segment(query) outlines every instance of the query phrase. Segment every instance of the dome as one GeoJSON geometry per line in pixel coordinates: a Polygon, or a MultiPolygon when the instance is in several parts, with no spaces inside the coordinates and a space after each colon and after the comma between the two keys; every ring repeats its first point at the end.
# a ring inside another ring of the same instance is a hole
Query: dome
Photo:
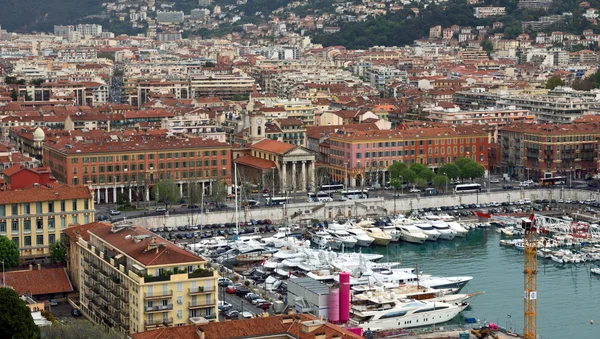
{"type": "Polygon", "coordinates": [[[44,141],[45,137],[45,134],[43,130],[39,127],[33,132],[33,140],[36,141],[44,141]]]}

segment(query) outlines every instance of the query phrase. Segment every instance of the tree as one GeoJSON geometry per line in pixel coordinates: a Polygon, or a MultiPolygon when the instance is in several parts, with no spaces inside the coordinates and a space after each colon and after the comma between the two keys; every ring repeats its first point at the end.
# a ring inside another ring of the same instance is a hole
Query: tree
{"type": "Polygon", "coordinates": [[[418,173],[418,177],[423,179],[427,181],[428,182],[432,180],[435,176],[435,174],[431,169],[427,168],[426,168],[418,173]]]}
{"type": "Polygon", "coordinates": [[[65,244],[61,241],[55,241],[49,245],[50,252],[51,254],[50,256],[53,262],[66,262],[66,248],[65,244]]]}
{"type": "Polygon", "coordinates": [[[450,179],[445,175],[438,175],[434,177],[432,181],[434,187],[435,187],[439,190],[444,189],[444,192],[446,192],[446,188],[450,183],[450,179]]]}
{"type": "Polygon", "coordinates": [[[572,84],[572,88],[576,90],[579,90],[588,91],[594,88],[594,84],[591,80],[587,79],[577,79],[579,80],[575,80],[572,84]]]}
{"type": "Polygon", "coordinates": [[[493,51],[493,44],[490,40],[486,38],[480,44],[480,45],[484,51],[486,51],[488,56],[490,56],[492,51],[493,51]]]}
{"type": "Polygon", "coordinates": [[[19,264],[19,259],[20,255],[18,247],[16,243],[10,239],[4,236],[0,236],[0,258],[4,263],[5,268],[10,268],[15,266],[19,264]]]}
{"type": "Polygon", "coordinates": [[[31,310],[27,307],[26,302],[20,299],[18,294],[14,290],[7,288],[0,288],[0,337],[4,338],[21,339],[40,338],[40,332],[39,327],[35,324],[31,315],[31,310]]]}
{"type": "Polygon", "coordinates": [[[390,173],[390,177],[393,178],[399,178],[399,176],[401,173],[403,171],[408,168],[408,165],[402,162],[397,162],[388,167],[388,172],[390,173]]]}
{"type": "Polygon", "coordinates": [[[18,93],[13,89],[11,93],[11,100],[13,101],[17,101],[18,99],[18,93]]]}
{"type": "Polygon", "coordinates": [[[129,198],[127,193],[123,192],[117,194],[117,204],[121,206],[127,207],[131,205],[130,204],[129,198]]]}
{"type": "Polygon", "coordinates": [[[472,180],[474,179],[483,177],[485,170],[483,166],[473,161],[472,161],[463,166],[461,170],[461,177],[463,178],[467,178],[472,180]]]}
{"type": "Polygon", "coordinates": [[[414,185],[419,188],[422,189],[426,188],[428,186],[428,182],[425,179],[421,178],[416,178],[414,181],[414,185]]]}
{"type": "Polygon", "coordinates": [[[471,159],[463,157],[459,157],[461,158],[456,159],[454,163],[461,171],[464,166],[472,161],[471,159]]]}
{"type": "Polygon", "coordinates": [[[41,330],[41,337],[47,339],[76,339],[83,338],[106,339],[124,339],[125,337],[113,331],[108,332],[102,327],[98,325],[93,325],[89,322],[85,320],[71,320],[65,323],[57,322],[50,326],[43,327],[41,330]]]}
{"type": "Polygon", "coordinates": [[[409,183],[413,183],[416,178],[417,178],[417,174],[412,170],[407,168],[408,169],[403,170],[400,175],[402,177],[402,181],[405,181],[409,183]]]}
{"type": "Polygon", "coordinates": [[[548,89],[551,90],[557,87],[566,85],[565,84],[565,83],[560,77],[556,76],[551,76],[547,81],[545,86],[547,90],[548,89]]]}
{"type": "Polygon", "coordinates": [[[447,176],[450,180],[459,178],[460,174],[460,170],[458,166],[455,164],[445,164],[439,168],[438,173],[442,175],[447,176]]]}
{"type": "Polygon", "coordinates": [[[154,197],[156,201],[165,205],[165,209],[168,210],[171,205],[177,202],[181,199],[180,190],[177,184],[173,180],[169,179],[163,179],[158,182],[155,186],[153,192],[154,197]]]}
{"type": "Polygon", "coordinates": [[[188,188],[188,195],[189,203],[192,204],[197,204],[201,203],[203,194],[204,194],[202,187],[202,184],[200,184],[196,182],[197,183],[190,183],[189,187],[188,188]]]}
{"type": "Polygon", "coordinates": [[[227,188],[226,184],[221,178],[217,178],[217,179],[213,181],[212,188],[211,198],[213,202],[217,203],[221,203],[225,201],[227,197],[227,188]]]}
{"type": "Polygon", "coordinates": [[[415,174],[419,175],[421,172],[422,171],[428,169],[428,167],[422,164],[418,163],[415,163],[410,166],[410,169],[415,172],[415,174]]]}
{"type": "Polygon", "coordinates": [[[40,86],[43,82],[44,84],[44,79],[38,78],[39,79],[34,79],[30,81],[30,84],[37,86],[40,86]]]}

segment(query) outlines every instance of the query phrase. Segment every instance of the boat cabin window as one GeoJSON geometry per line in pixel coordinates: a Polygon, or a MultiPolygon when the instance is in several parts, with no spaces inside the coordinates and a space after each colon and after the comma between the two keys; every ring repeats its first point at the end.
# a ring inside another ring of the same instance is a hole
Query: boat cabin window
{"type": "Polygon", "coordinates": [[[429,312],[437,310],[445,309],[449,307],[447,306],[441,306],[439,307],[429,308],[415,311],[414,314],[419,313],[429,312]]]}
{"type": "Polygon", "coordinates": [[[406,315],[407,312],[405,311],[396,311],[398,312],[393,312],[387,313],[384,315],[380,317],[380,319],[384,319],[391,318],[401,317],[405,315],[406,315]]]}

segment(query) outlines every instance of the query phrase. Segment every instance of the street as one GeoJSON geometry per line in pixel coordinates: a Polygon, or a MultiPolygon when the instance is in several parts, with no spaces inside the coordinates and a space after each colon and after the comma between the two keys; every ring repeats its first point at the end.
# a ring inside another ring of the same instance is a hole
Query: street
{"type": "MultiPolygon", "coordinates": [[[[243,298],[236,296],[238,295],[225,293],[225,287],[219,287],[219,299],[231,304],[233,307],[231,308],[240,312],[249,312],[255,315],[260,315],[266,312],[262,309],[256,307],[250,302],[243,298]]],[[[224,320],[224,316],[220,314],[219,317],[220,320],[224,320]]]]}

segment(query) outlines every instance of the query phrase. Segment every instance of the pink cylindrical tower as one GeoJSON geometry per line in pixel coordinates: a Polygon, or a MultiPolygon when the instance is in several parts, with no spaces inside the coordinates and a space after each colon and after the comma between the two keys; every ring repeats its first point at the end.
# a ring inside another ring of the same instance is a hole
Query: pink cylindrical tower
{"type": "Polygon", "coordinates": [[[330,291],[329,295],[329,299],[328,303],[329,307],[328,314],[328,318],[329,322],[337,324],[340,321],[339,316],[339,310],[340,312],[339,305],[339,298],[340,292],[339,294],[339,289],[334,289],[330,291]]]}
{"type": "Polygon", "coordinates": [[[341,272],[339,276],[340,289],[339,290],[339,303],[340,307],[339,309],[340,315],[339,313],[340,322],[345,323],[350,319],[350,274],[346,272],[341,272]]]}

